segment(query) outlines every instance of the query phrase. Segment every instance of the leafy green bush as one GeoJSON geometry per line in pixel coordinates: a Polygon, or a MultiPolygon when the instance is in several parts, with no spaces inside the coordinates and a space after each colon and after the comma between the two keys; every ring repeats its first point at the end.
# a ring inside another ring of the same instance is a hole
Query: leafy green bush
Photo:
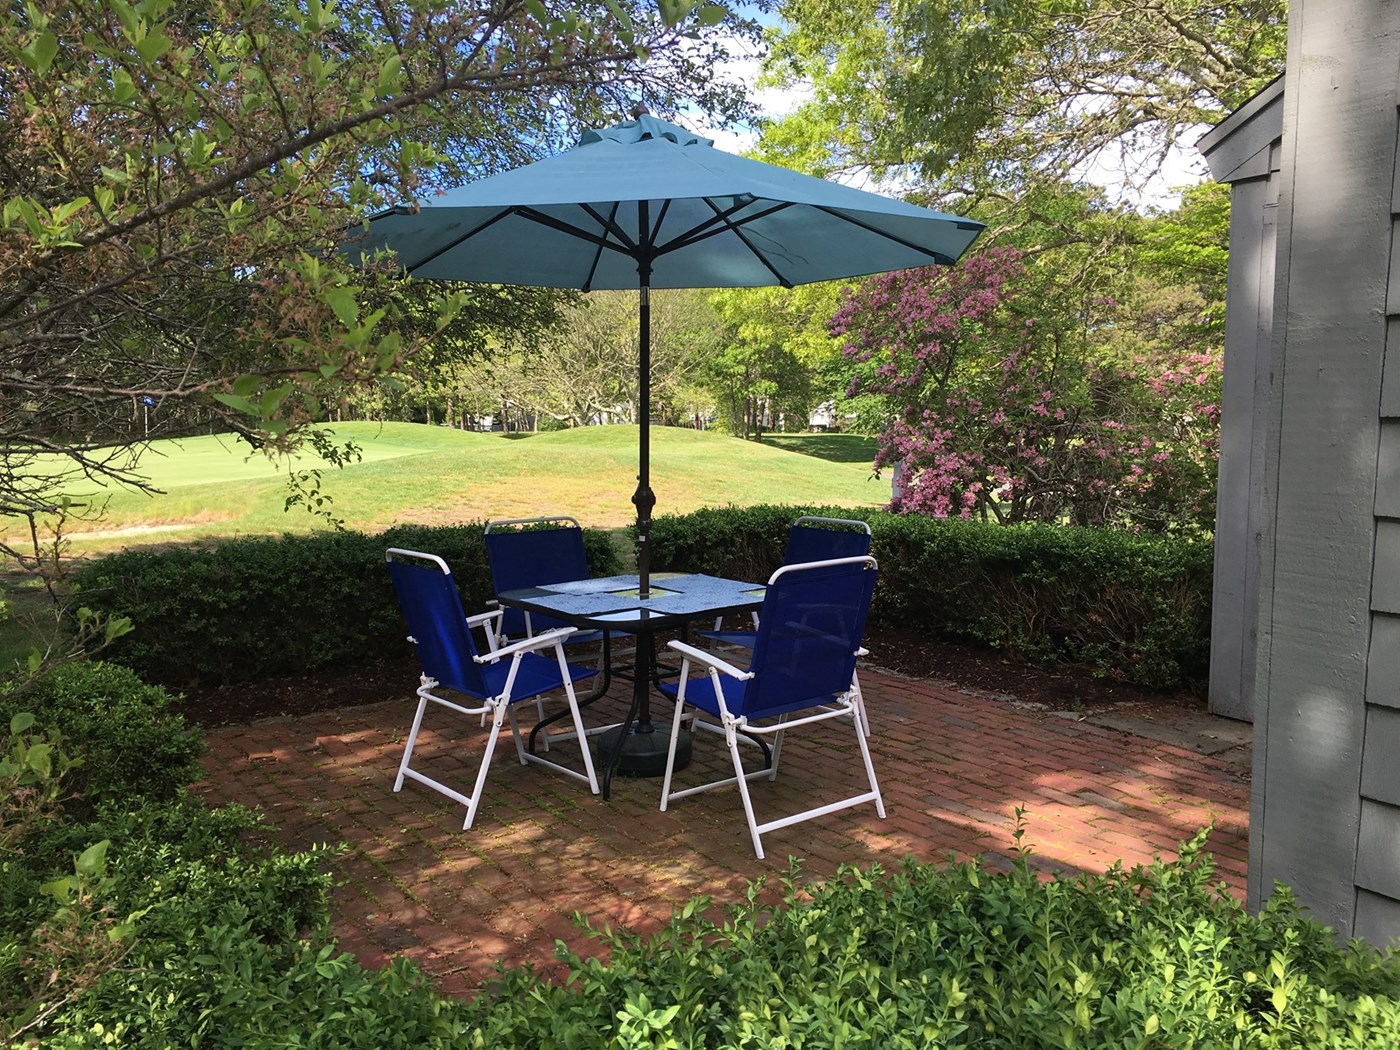
{"type": "Polygon", "coordinates": [[[498,993],[471,1006],[477,1045],[555,1047],[825,1047],[857,1045],[887,1048],[1039,1048],[1298,1047],[1370,1048],[1400,1044],[1400,970],[1395,959],[1358,944],[1339,945],[1325,929],[1300,915],[1287,891],[1280,890],[1259,917],[1251,917],[1212,880],[1213,865],[1200,851],[1204,833],[1175,862],[1044,882],[1024,857],[1006,874],[973,862],[938,866],[910,862],[895,873],[847,868],[819,887],[788,879],[782,904],[764,905],[758,887],[719,921],[707,917],[706,901],[694,901],[674,916],[669,928],[650,938],[596,933],[609,949],[607,963],[561,951],[573,974],[566,987],[543,986],[528,973],[507,972],[498,993]]]}
{"type": "Polygon", "coordinates": [[[764,507],[707,510],[655,519],[652,532],[654,570],[700,571],[753,580],[765,579],[781,563],[788,525],[801,513],[864,519],[872,526],[872,550],[883,569],[871,613],[872,623],[910,627],[939,637],[985,644],[1021,658],[1087,664],[1102,673],[1154,688],[1170,688],[1203,680],[1208,672],[1213,550],[1210,544],[1168,536],[1137,536],[1117,530],[1041,525],[1008,526],[837,508],[764,507]]]}
{"type": "Polygon", "coordinates": [[[6,723],[22,710],[33,714],[39,728],[60,733],[65,751],[80,764],[66,776],[66,788],[93,804],[110,799],[122,801],[137,798],[169,799],[203,774],[198,760],[205,750],[199,730],[186,726],[182,717],[170,709],[175,700],[161,687],[148,685],[128,668],[97,661],[79,661],[58,667],[17,696],[0,692],[0,721],[6,723]]]}
{"type": "MultiPolygon", "coordinates": [[[[191,1046],[447,1047],[461,1045],[463,1005],[441,997],[413,966],[398,962],[383,972],[365,970],[327,935],[329,878],[323,849],[291,854],[250,845],[261,818],[240,807],[212,809],[183,793],[168,801],[140,797],[103,804],[89,821],[55,820],[29,838],[23,851],[4,854],[0,907],[0,1043],[34,1038],[41,1046],[111,1046],[159,1048],[191,1046]]],[[[35,747],[33,734],[11,733],[8,751],[35,747]]]]}
{"type": "MultiPolygon", "coordinates": [[[[0,858],[0,1041],[55,1047],[437,1048],[756,1047],[845,1046],[1107,1050],[1177,1047],[1325,1047],[1349,1050],[1400,1045],[1400,964],[1360,943],[1344,944],[1300,913],[1283,887],[1259,916],[1249,916],[1215,879],[1202,832],[1174,862],[1045,881],[1025,853],[1004,872],[980,863],[906,864],[894,872],[845,868],[823,885],[800,880],[794,866],[778,902],[758,884],[721,915],[701,897],[678,909],[667,928],[652,937],[593,931],[603,950],[589,957],[559,948],[571,972],[566,984],[545,983],[528,968],[502,971],[491,992],[469,1003],[443,998],[410,963],[367,972],[329,937],[324,850],[289,855],[261,845],[258,816],[238,807],[211,810],[183,792],[169,799],[108,800],[83,822],[58,814],[0,858]]],[[[16,719],[0,745],[14,790],[73,773],[27,720],[16,719]]]]}
{"type": "MultiPolygon", "coordinates": [[[[232,540],[210,547],[127,551],[94,560],[77,571],[76,580],[83,603],[103,613],[129,617],[134,628],[104,653],[104,657],[133,668],[150,680],[177,688],[220,685],[296,674],[329,666],[350,667],[410,657],[402,619],[384,563],[384,550],[393,545],[442,555],[452,569],[468,611],[479,611],[493,595],[480,525],[442,527],[398,526],[375,536],[349,532],[232,540]]],[[[618,556],[606,532],[586,531],[585,543],[592,572],[602,575],[618,571],[618,556]]]]}

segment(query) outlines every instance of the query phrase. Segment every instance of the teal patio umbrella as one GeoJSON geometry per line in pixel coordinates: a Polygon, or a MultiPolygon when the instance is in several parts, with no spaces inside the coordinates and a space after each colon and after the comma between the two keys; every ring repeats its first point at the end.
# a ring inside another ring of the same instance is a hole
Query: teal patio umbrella
{"type": "Polygon", "coordinates": [[[713,149],[713,141],[644,113],[629,122],[585,133],[574,148],[518,168],[450,190],[428,201],[393,208],[373,216],[352,251],[367,253],[389,248],[408,277],[576,289],[640,289],[639,484],[633,497],[638,523],[638,565],[642,596],[649,592],[649,531],[655,499],[649,484],[649,289],[788,286],[956,261],[983,230],[980,223],[713,149]]]}

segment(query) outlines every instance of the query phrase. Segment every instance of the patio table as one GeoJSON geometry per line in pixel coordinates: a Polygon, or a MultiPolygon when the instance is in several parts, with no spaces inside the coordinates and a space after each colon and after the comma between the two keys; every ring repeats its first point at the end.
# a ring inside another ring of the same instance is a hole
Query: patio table
{"type": "MultiPolygon", "coordinates": [[[[649,686],[656,677],[655,636],[660,630],[683,629],[692,621],[760,608],[766,589],[764,585],[692,573],[651,573],[648,598],[640,598],[639,575],[625,575],[566,582],[502,592],[497,596],[502,605],[555,617],[583,629],[630,633],[637,637],[639,657],[633,672],[633,697],[626,720],[598,737],[598,754],[605,764],[602,793],[608,799],[613,771],[636,776],[662,776],[669,747],[670,724],[652,722],[649,686]]],[[[602,695],[610,685],[612,671],[609,647],[604,645],[603,681],[595,695],[602,695]]],[[[691,756],[688,733],[677,745],[676,768],[684,768],[691,756]]],[[[530,746],[534,747],[536,735],[547,719],[531,731],[530,746]]]]}

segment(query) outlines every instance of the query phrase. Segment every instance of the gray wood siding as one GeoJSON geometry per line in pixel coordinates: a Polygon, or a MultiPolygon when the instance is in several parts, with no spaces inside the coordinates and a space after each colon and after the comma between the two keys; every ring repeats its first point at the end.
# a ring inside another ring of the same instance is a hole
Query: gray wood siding
{"type": "MultiPolygon", "coordinates": [[[[1400,808],[1361,796],[1373,599],[1388,619],[1400,611],[1400,522],[1380,519],[1383,461],[1380,411],[1395,189],[1398,7],[1351,0],[1296,0],[1290,7],[1288,74],[1284,103],[1275,355],[1269,428],[1274,438],[1263,495],[1277,522],[1272,546],[1263,553],[1255,786],[1251,833],[1250,903],[1258,905],[1276,880],[1290,884],[1316,917],[1348,936],[1356,929],[1362,891],[1366,892],[1367,927],[1384,937],[1390,899],[1400,895],[1400,808]]],[[[1388,777],[1376,769],[1367,784],[1379,790],[1388,777]]]]}
{"type": "MultiPolygon", "coordinates": [[[[1271,354],[1278,181],[1275,164],[1263,163],[1263,173],[1232,185],[1229,274],[1214,556],[1209,704],[1211,713],[1252,721],[1258,653],[1257,632],[1261,533],[1266,517],[1262,501],[1265,445],[1262,439],[1267,408],[1271,354]]],[[[1266,159],[1280,152],[1275,144],[1262,149],[1266,159]]]]}
{"type": "MultiPolygon", "coordinates": [[[[1371,633],[1367,674],[1365,730],[1360,781],[1362,807],[1357,852],[1355,922],[1352,932],[1382,944],[1400,939],[1400,676],[1400,656],[1394,652],[1400,637],[1400,506],[1400,407],[1396,395],[1400,385],[1400,226],[1400,165],[1395,160],[1400,147],[1400,84],[1391,93],[1393,140],[1390,161],[1390,263],[1385,305],[1383,369],[1379,400],[1380,436],[1375,499],[1377,522],[1376,551],[1373,578],[1371,633]]],[[[1400,61],[1391,60],[1395,69],[1400,72],[1400,61]]]]}
{"type": "MultiPolygon", "coordinates": [[[[1380,614],[1372,616],[1372,637],[1368,656],[1366,700],[1369,705],[1395,707],[1400,708],[1400,617],[1380,614]]],[[[1400,762],[1400,752],[1396,752],[1392,758],[1400,762]]]]}
{"type": "Polygon", "coordinates": [[[1260,553],[1265,534],[1272,529],[1271,518],[1262,500],[1271,369],[1277,221],[1284,83],[1280,77],[1206,135],[1197,144],[1216,180],[1231,185],[1231,214],[1220,450],[1214,547],[1209,703],[1210,712],[1244,720],[1253,720],[1258,652],[1260,553]]]}
{"type": "Polygon", "coordinates": [[[1383,944],[1394,937],[1393,931],[1400,928],[1400,902],[1388,897],[1359,889],[1357,897],[1356,919],[1353,934],[1377,944],[1383,944]]]}

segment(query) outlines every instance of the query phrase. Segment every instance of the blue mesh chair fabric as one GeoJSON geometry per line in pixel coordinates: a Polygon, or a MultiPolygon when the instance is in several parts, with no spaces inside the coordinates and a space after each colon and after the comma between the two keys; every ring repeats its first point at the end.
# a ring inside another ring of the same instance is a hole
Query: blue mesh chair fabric
{"type": "MultiPolygon", "coordinates": [[[[484,538],[495,593],[587,579],[590,575],[583,538],[583,531],[574,517],[560,517],[500,520],[488,523],[484,538]]],[[[568,625],[565,621],[539,613],[528,614],[516,608],[506,608],[501,619],[501,634],[508,638],[519,638],[568,625]]],[[[605,640],[604,631],[577,631],[566,644],[573,646],[596,644],[605,640]]]]}
{"type": "MultiPolygon", "coordinates": [[[[870,553],[871,535],[869,524],[853,519],[840,519],[805,516],[797,519],[790,528],[784,554],[783,566],[821,561],[865,556],[870,553]]],[[[753,648],[757,632],[751,629],[723,630],[717,621],[713,630],[698,632],[700,636],[716,642],[743,648],[753,648]]]]}
{"type": "Polygon", "coordinates": [[[757,856],[763,858],[762,833],[864,802],[874,802],[881,818],[884,810],[856,701],[855,666],[877,574],[875,559],[868,556],[785,566],[771,577],[763,604],[750,667],[743,671],[713,653],[677,641],[669,644],[684,658],[680,680],[660,687],[676,700],[670,757],[663,785],[661,807],[664,811],[671,799],[729,784],[738,784],[757,856]],[[762,824],[755,819],[748,781],[759,776],[776,778],[784,731],[844,716],[851,719],[870,788],[844,799],[762,824]],[[724,735],[734,766],[735,776],[672,792],[675,741],[688,713],[695,729],[714,729],[724,735]],[[740,749],[741,736],[761,737],[768,733],[775,743],[770,767],[745,773],[740,749]],[[692,664],[703,669],[703,676],[690,678],[692,664]]]}
{"type": "MultiPolygon", "coordinates": [[[[492,582],[496,593],[524,588],[585,579],[590,576],[581,527],[558,524],[545,528],[510,528],[521,521],[489,522],[484,538],[492,582]]],[[[517,609],[505,609],[503,621],[504,633],[510,637],[524,637],[527,633],[524,613],[517,609]]],[[[565,626],[564,622],[538,614],[531,617],[531,627],[534,632],[565,626]]],[[[568,518],[535,519],[541,523],[573,521],[568,518]]]]}
{"type": "Polygon", "coordinates": [[[552,630],[504,647],[495,646],[500,611],[467,618],[452,574],[444,561],[435,555],[391,547],[386,553],[387,567],[421,664],[419,702],[393,790],[400,791],[405,779],[412,779],[467,806],[464,829],[472,827],[491,760],[502,727],[508,719],[519,760],[544,765],[586,781],[594,794],[600,792],[573,683],[596,675],[596,670],[567,663],[562,646],[574,629],[552,630]],[[472,793],[463,795],[411,766],[426,708],[430,702],[464,714],[489,716],[492,724],[472,793]],[[583,772],[527,751],[512,710],[513,705],[562,689],[573,719],[573,732],[554,739],[575,738],[582,753],[583,772]],[[472,636],[473,627],[485,631],[488,647],[483,654],[472,636]],[[448,691],[464,699],[451,699],[438,693],[448,691]]]}

